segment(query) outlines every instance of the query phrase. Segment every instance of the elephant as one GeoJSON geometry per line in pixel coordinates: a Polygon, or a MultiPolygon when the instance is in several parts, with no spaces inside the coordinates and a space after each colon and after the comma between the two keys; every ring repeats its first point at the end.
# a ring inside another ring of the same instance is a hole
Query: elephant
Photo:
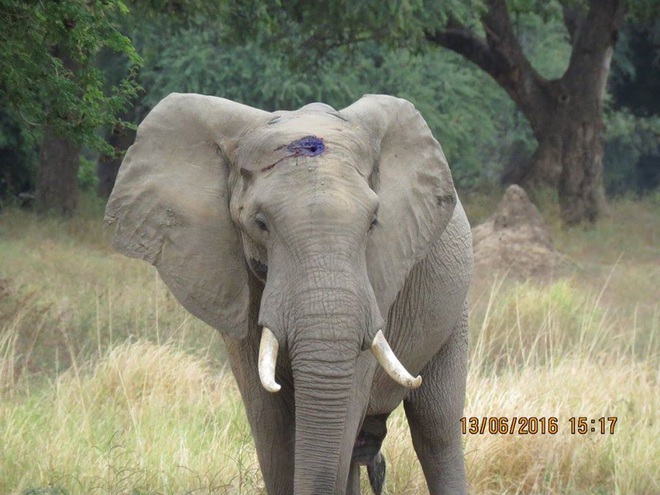
{"type": "Polygon", "coordinates": [[[173,93],[157,104],[138,127],[137,138],[125,156],[106,208],[105,222],[114,226],[113,245],[120,253],[151,262],[172,293],[189,312],[221,332],[246,411],[266,489],[269,494],[319,495],[360,493],[360,468],[365,465],[374,491],[381,494],[385,467],[381,449],[390,413],[403,402],[415,450],[431,495],[467,493],[460,422],[464,407],[467,367],[467,292],[472,276],[472,247],[470,227],[457,195],[444,153],[420,113],[407,100],[385,95],[367,95],[340,111],[322,103],[312,103],[294,111],[269,112],[214,96],[173,93]]]}

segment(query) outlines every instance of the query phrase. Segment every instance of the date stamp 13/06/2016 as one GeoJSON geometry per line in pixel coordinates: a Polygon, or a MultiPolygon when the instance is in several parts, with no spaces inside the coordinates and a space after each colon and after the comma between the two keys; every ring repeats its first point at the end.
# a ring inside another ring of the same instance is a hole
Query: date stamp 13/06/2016
{"type": "Polygon", "coordinates": [[[613,416],[592,418],[584,416],[569,417],[566,421],[561,421],[556,417],[551,416],[545,417],[528,416],[516,417],[476,417],[462,417],[460,421],[463,434],[518,435],[554,435],[564,431],[574,435],[583,435],[592,434],[611,435],[615,433],[615,428],[618,418],[613,416]]]}

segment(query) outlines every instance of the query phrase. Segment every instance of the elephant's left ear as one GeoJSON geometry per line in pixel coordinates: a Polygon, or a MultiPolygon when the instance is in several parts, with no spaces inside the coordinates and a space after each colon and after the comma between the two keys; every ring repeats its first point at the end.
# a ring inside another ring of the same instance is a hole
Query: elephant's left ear
{"type": "Polygon", "coordinates": [[[368,95],[340,112],[356,127],[356,132],[363,134],[376,159],[372,173],[373,188],[379,197],[378,225],[370,236],[367,255],[368,272],[380,307],[385,316],[414,265],[427,256],[433,243],[438,239],[451,219],[457,200],[452,178],[444,153],[421,115],[409,101],[385,95],[368,95]]]}

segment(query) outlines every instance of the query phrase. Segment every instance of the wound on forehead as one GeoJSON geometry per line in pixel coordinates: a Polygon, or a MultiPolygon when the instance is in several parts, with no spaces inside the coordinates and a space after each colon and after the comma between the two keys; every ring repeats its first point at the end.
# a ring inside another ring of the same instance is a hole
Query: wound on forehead
{"type": "Polygon", "coordinates": [[[314,157],[319,155],[325,151],[325,146],[322,138],[310,135],[294,141],[288,144],[277,147],[274,151],[277,151],[285,148],[290,154],[282,158],[276,162],[262,169],[263,172],[271,169],[285,158],[296,157],[301,156],[314,157]]]}
{"type": "Polygon", "coordinates": [[[307,156],[312,157],[320,155],[326,149],[322,139],[315,136],[307,136],[292,142],[286,146],[286,149],[295,156],[307,156]]]}

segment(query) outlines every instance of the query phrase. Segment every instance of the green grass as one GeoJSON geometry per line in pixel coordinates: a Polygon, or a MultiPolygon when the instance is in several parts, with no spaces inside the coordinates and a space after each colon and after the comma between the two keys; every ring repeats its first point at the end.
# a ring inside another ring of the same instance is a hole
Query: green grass
{"type": "MultiPolygon", "coordinates": [[[[101,229],[101,206],[95,201],[70,220],[44,219],[12,209],[0,213],[0,494],[34,495],[195,493],[234,494],[264,493],[254,450],[237,389],[225,365],[224,350],[217,333],[184,312],[147,264],[115,254],[109,246],[109,233],[101,229]]],[[[659,381],[660,345],[658,291],[660,284],[660,202],[652,199],[642,202],[626,199],[611,203],[607,217],[593,230],[561,230],[555,204],[548,198],[541,199],[557,248],[574,260],[569,273],[544,284],[506,280],[477,280],[471,292],[471,344],[466,417],[557,417],[559,431],[554,435],[465,434],[465,455],[472,494],[660,494],[660,406],[659,381]],[[569,417],[618,417],[614,434],[571,435],[569,417]]],[[[408,494],[426,493],[423,476],[413,451],[402,410],[397,410],[388,423],[389,433],[383,449],[388,460],[387,493],[408,494]]],[[[484,217],[497,198],[468,198],[467,210],[474,217],[484,217]]]]}

